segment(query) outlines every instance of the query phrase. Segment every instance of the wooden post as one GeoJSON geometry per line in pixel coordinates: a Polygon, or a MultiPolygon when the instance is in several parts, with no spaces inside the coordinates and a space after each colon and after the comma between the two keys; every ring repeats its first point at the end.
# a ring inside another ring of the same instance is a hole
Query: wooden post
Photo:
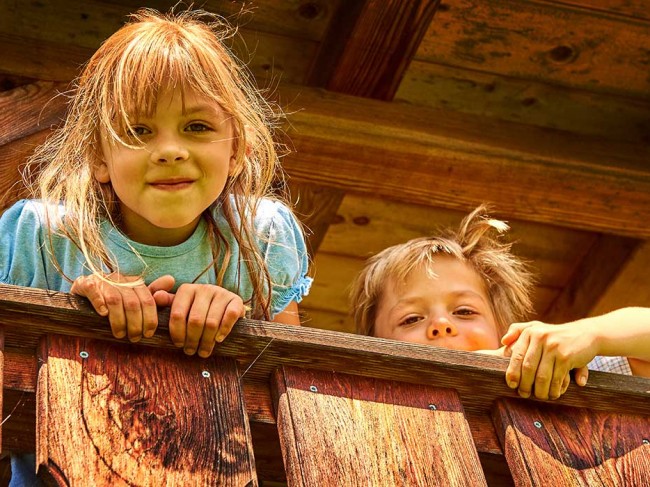
{"type": "Polygon", "coordinates": [[[494,414],[495,426],[516,486],[632,486],[650,486],[650,416],[599,412],[583,408],[560,406],[528,400],[500,400],[495,403],[494,414]]]}
{"type": "Polygon", "coordinates": [[[454,390],[335,373],[284,367],[275,374],[274,389],[278,428],[289,486],[338,485],[487,485],[459,397],[454,390]]]}
{"type": "Polygon", "coordinates": [[[231,359],[186,357],[180,353],[71,337],[48,335],[42,342],[37,397],[37,464],[45,465],[49,473],[59,485],[227,485],[236,486],[257,485],[250,432],[235,362],[231,359]]]}

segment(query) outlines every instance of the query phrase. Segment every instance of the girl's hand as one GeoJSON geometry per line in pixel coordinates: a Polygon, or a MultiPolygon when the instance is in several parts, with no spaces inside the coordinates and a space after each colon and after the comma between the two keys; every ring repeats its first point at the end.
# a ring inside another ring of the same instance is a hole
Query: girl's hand
{"type": "Polygon", "coordinates": [[[182,284],[174,294],[162,290],[154,293],[155,302],[159,306],[171,306],[169,325],[170,335],[173,342],[178,348],[183,347],[186,354],[191,355],[197,352],[202,357],[208,357],[212,352],[216,342],[222,342],[230,332],[238,319],[245,316],[245,308],[241,297],[219,286],[208,284],[182,284]]]}
{"type": "Polygon", "coordinates": [[[521,397],[529,397],[534,389],[534,396],[539,399],[557,399],[566,391],[570,382],[570,371],[577,368],[576,381],[581,386],[586,384],[588,373],[586,366],[596,355],[596,346],[594,338],[588,329],[575,322],[561,325],[552,325],[539,322],[529,322],[512,324],[501,342],[511,350],[511,358],[506,374],[506,381],[509,387],[516,389],[521,397]]]}
{"type": "MultiPolygon", "coordinates": [[[[102,316],[108,316],[114,338],[123,338],[127,335],[131,342],[138,342],[143,336],[150,337],[155,333],[158,322],[156,303],[152,294],[158,291],[165,292],[171,290],[174,285],[174,278],[170,276],[163,276],[155,280],[148,286],[144,285],[126,286],[114,285],[95,275],[77,277],[72,286],[71,293],[88,298],[95,311],[102,316]]],[[[112,273],[105,278],[120,283],[136,282],[140,278],[132,276],[127,276],[117,273],[112,273]]]]}

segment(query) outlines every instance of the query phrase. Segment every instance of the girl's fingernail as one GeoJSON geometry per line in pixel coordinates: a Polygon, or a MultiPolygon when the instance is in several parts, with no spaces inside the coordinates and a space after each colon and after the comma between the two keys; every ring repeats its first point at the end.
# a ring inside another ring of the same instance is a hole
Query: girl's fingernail
{"type": "Polygon", "coordinates": [[[108,309],[104,306],[101,306],[99,310],[99,314],[102,315],[106,315],[108,313],[108,309]]]}
{"type": "Polygon", "coordinates": [[[518,384],[518,383],[514,381],[510,381],[509,383],[508,381],[508,386],[513,389],[517,388],[518,384]]]}
{"type": "Polygon", "coordinates": [[[585,377],[584,376],[580,376],[578,380],[578,383],[580,386],[584,386],[585,385],[587,381],[585,377]]]}

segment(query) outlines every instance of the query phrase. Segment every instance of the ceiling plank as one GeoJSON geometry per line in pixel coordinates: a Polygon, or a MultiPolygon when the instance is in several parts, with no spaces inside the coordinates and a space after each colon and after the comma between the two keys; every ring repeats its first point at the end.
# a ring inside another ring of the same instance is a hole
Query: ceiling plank
{"type": "Polygon", "coordinates": [[[285,100],[293,100],[287,132],[296,150],[282,160],[289,175],[297,180],[412,203],[468,211],[483,202],[491,202],[502,213],[513,218],[640,238],[650,237],[650,228],[640,222],[650,221],[650,173],[646,164],[650,151],[647,145],[621,143],[507,122],[425,108],[386,103],[314,89],[282,87],[280,91],[285,100]]]}
{"type": "Polygon", "coordinates": [[[331,23],[312,72],[312,84],[324,86],[329,90],[353,95],[385,100],[392,99],[437,10],[440,0],[367,0],[363,2],[354,2],[355,6],[351,8],[349,3],[342,7],[331,23]]]}
{"type": "Polygon", "coordinates": [[[590,311],[589,316],[595,316],[608,312],[618,308],[629,306],[641,306],[650,307],[650,274],[648,270],[650,266],[650,241],[646,241],[637,247],[633,254],[617,275],[615,279],[611,281],[606,291],[602,294],[601,298],[590,311]]]}
{"type": "MultiPolygon", "coordinates": [[[[615,236],[601,235],[581,262],[572,279],[547,311],[542,314],[542,320],[551,323],[564,323],[588,316],[594,306],[609,287],[611,283],[615,281],[620,271],[639,245],[639,240],[615,236]]],[[[635,289],[627,289],[628,296],[639,299],[635,289]]]]}

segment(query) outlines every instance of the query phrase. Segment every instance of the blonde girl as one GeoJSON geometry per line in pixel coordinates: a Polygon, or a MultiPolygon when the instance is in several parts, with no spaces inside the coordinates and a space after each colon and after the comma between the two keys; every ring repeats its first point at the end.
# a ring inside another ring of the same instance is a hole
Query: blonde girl
{"type": "Polygon", "coordinates": [[[312,280],[306,276],[308,260],[301,228],[286,204],[269,193],[272,181],[281,175],[273,132],[278,118],[253,86],[246,71],[223,44],[231,31],[219,17],[203,11],[186,11],[164,15],[146,8],[131,16],[130,21],[103,43],[82,71],[73,88],[64,125],[33,155],[28,175],[38,199],[20,201],[4,213],[0,221],[0,282],[70,292],[87,297],[100,315],[108,317],[114,335],[136,341],[155,332],[158,307],[170,306],[170,335],[174,343],[188,354],[210,355],[216,342],[222,341],[248,308],[250,317],[299,325],[297,304],[308,291],[312,280]]]}

